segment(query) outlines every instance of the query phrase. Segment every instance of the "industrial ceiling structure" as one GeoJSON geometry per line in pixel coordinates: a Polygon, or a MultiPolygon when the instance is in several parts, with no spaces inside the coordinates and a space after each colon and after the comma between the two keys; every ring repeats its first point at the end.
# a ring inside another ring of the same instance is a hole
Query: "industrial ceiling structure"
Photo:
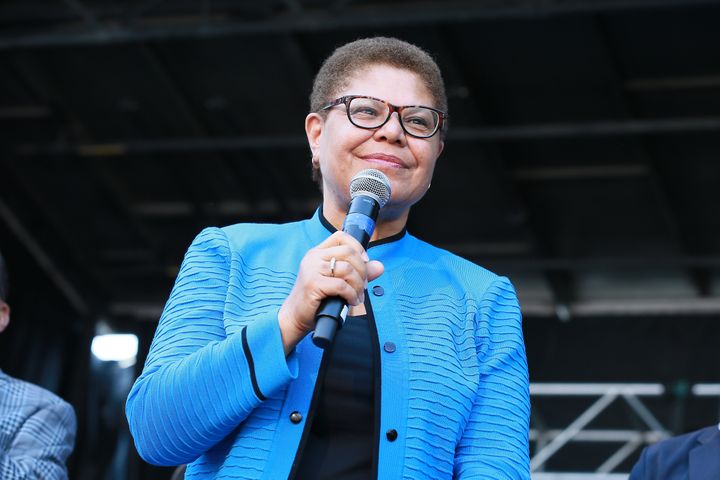
{"type": "MultiPolygon", "coordinates": [[[[692,399],[691,385],[720,381],[717,348],[720,331],[720,27],[720,2],[705,0],[491,0],[480,1],[226,0],[209,1],[8,0],[0,6],[0,246],[10,266],[15,312],[24,312],[28,324],[52,333],[42,343],[56,350],[56,387],[86,405],[77,390],[85,384],[72,374],[98,322],[116,330],[138,332],[145,351],[188,244],[203,227],[241,222],[281,222],[309,217],[321,202],[310,176],[310,157],[303,129],[312,78],[324,58],[339,44],[364,36],[397,36],[422,46],[438,59],[449,93],[450,130],[429,194],[413,209],[409,228],[414,234],[511,278],[521,301],[533,382],[646,382],[664,385],[655,415],[672,434],[718,420],[717,399],[692,399]]],[[[38,348],[26,348],[37,335],[18,326],[0,359],[52,384],[38,348]]],[[[540,470],[587,471],[595,458],[582,447],[563,459],[559,452],[540,470]]],[[[535,425],[561,423],[568,412],[538,399],[535,425]]],[[[607,471],[627,472],[640,450],[630,451],[607,471]]],[[[81,479],[94,459],[80,454],[73,467],[81,479]]],[[[133,478],[153,478],[157,471],[137,467],[133,478]]]]}

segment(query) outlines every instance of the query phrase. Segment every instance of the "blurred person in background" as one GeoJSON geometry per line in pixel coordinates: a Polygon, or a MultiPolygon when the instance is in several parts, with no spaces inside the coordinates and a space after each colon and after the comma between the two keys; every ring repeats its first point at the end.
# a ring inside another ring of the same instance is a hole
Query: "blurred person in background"
{"type": "MultiPolygon", "coordinates": [[[[14,378],[0,371],[0,479],[6,480],[23,479],[68,479],[66,461],[73,449],[76,432],[76,420],[73,408],[67,403],[54,394],[38,386],[14,378]]],[[[10,307],[7,302],[9,283],[5,261],[0,253],[0,333],[6,329],[10,320],[10,307]]]]}
{"type": "Polygon", "coordinates": [[[164,465],[188,464],[186,478],[347,479],[446,478],[529,479],[528,429],[530,412],[528,375],[519,308],[512,284],[505,278],[412,236],[406,229],[409,211],[428,191],[435,165],[444,145],[447,104],[444,84],[437,64],[424,50],[397,39],[378,37],[355,41],[338,48],[324,63],[314,81],[310,110],[305,122],[314,175],[321,185],[323,203],[310,220],[279,225],[245,224],[203,230],[190,246],[162,315],[143,370],[127,400],[127,414],[138,452],[149,462],[164,465]],[[392,194],[380,213],[368,250],[341,229],[350,203],[349,181],[366,168],[380,170],[389,178],[392,194]],[[315,313],[324,298],[341,296],[350,308],[345,324],[327,351],[314,346],[309,334],[315,327],[315,313]]]}
{"type": "Polygon", "coordinates": [[[630,474],[630,480],[720,480],[720,425],[716,424],[696,431],[664,440],[645,448],[630,474]]]}

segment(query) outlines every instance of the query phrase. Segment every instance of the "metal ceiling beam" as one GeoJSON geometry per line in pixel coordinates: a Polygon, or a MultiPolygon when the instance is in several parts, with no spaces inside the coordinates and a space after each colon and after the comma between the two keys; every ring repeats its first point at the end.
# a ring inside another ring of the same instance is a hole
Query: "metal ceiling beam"
{"type": "MultiPolygon", "coordinates": [[[[42,212],[46,225],[53,231],[52,236],[58,244],[64,244],[70,253],[69,257],[75,262],[77,268],[86,273],[93,286],[83,288],[89,292],[87,300],[94,312],[100,311],[99,304],[103,302],[108,289],[104,281],[104,275],[79,247],[77,233],[57,217],[57,207],[44,191],[39,191],[37,186],[32,177],[34,170],[20,167],[11,156],[6,156],[4,168],[9,172],[13,172],[13,184],[18,188],[22,188],[26,194],[42,212]]],[[[45,104],[55,105],[66,113],[66,121],[75,131],[75,135],[91,138],[87,135],[88,129],[71,111],[64,103],[61,96],[57,96],[57,90],[50,75],[33,59],[26,55],[17,54],[12,65],[33,96],[45,104]],[[49,98],[59,99],[50,103],[49,98]]]]}
{"type": "Polygon", "coordinates": [[[463,127],[451,128],[448,133],[448,138],[454,141],[503,142],[570,138],[626,136],[706,132],[720,130],[720,117],[712,116],[697,117],[664,118],[591,122],[557,123],[526,125],[520,125],[505,127],[463,127]]]}
{"type": "MultiPolygon", "coordinates": [[[[474,262],[486,266],[492,270],[515,271],[589,271],[652,270],[656,271],[668,269],[703,268],[709,268],[716,269],[720,268],[720,256],[706,255],[701,256],[681,255],[672,256],[668,255],[659,257],[655,256],[642,257],[638,256],[626,257],[621,256],[613,257],[606,257],[600,256],[591,258],[549,257],[503,258],[472,255],[467,255],[461,250],[451,250],[456,254],[467,257],[474,262]]],[[[442,249],[446,246],[441,244],[442,249]]]]}
{"type": "MultiPolygon", "coordinates": [[[[720,269],[720,256],[636,257],[551,258],[543,257],[505,258],[497,256],[524,249],[523,244],[514,244],[507,250],[498,249],[495,242],[478,242],[476,243],[450,244],[439,243],[438,246],[497,272],[507,272],[511,274],[553,271],[584,272],[636,272],[640,271],[653,272],[699,267],[713,269],[720,269]]],[[[149,274],[166,272],[177,266],[176,265],[147,265],[142,272],[149,274]]],[[[127,270],[123,268],[114,268],[105,272],[111,275],[123,275],[127,270]]]]}
{"type": "Polygon", "coordinates": [[[627,480],[629,474],[625,473],[587,473],[577,472],[573,473],[563,472],[533,472],[532,476],[532,480],[627,480]]]}
{"type": "Polygon", "coordinates": [[[640,164],[621,165],[584,165],[562,166],[543,166],[518,168],[513,171],[513,176],[516,180],[528,182],[557,181],[571,181],[587,179],[621,178],[642,177],[646,176],[651,172],[646,165],[640,164]]]}
{"type": "Polygon", "coordinates": [[[624,83],[624,90],[632,92],[660,92],[670,90],[685,90],[707,88],[716,88],[720,87],[720,75],[702,75],[678,77],[640,78],[629,80],[624,83]]]}
{"type": "Polygon", "coordinates": [[[186,18],[173,24],[171,18],[153,17],[146,25],[123,26],[123,18],[113,19],[103,19],[110,22],[107,27],[31,34],[6,37],[0,41],[0,50],[123,43],[158,41],[181,38],[206,38],[236,35],[255,35],[279,33],[328,31],[362,27],[385,28],[420,24],[461,23],[478,20],[513,19],[535,19],[560,15],[586,14],[677,7],[687,8],[695,6],[718,5],[714,0],[548,0],[541,2],[534,0],[475,2],[466,1],[422,3],[409,9],[396,5],[352,6],[341,9],[306,10],[291,15],[280,14],[269,20],[252,20],[236,22],[226,21],[207,22],[207,16],[197,15],[193,23],[186,18]]]}
{"type": "Polygon", "coordinates": [[[138,5],[133,5],[125,10],[123,14],[129,21],[131,23],[137,18],[141,18],[143,14],[155,9],[164,3],[168,3],[168,0],[144,0],[138,5]]]}
{"type": "MultiPolygon", "coordinates": [[[[181,17],[187,19],[203,11],[204,7],[201,3],[209,3],[195,0],[135,0],[131,2],[118,2],[98,0],[81,0],[83,4],[91,4],[92,8],[90,12],[97,18],[120,20],[132,20],[150,14],[173,16],[177,19],[181,17]]],[[[12,23],[18,26],[25,22],[37,25],[41,22],[72,22],[77,20],[79,13],[74,6],[67,8],[73,0],[50,1],[12,0],[4,0],[0,5],[0,17],[4,23],[12,23]]],[[[214,11],[232,11],[236,18],[242,13],[257,13],[261,8],[268,12],[276,10],[287,2],[296,0],[266,0],[262,2],[253,2],[245,0],[212,0],[210,5],[214,11]]]]}
{"type": "MultiPolygon", "coordinates": [[[[282,215],[290,212],[312,214],[319,205],[319,198],[294,198],[287,201],[287,209],[274,199],[259,201],[234,200],[230,201],[203,201],[199,208],[208,215],[240,217],[247,216],[282,215]]],[[[196,207],[193,203],[186,201],[161,201],[149,202],[145,201],[134,205],[132,209],[135,214],[145,217],[152,217],[171,218],[192,216],[196,207]]]]}
{"type": "MultiPolygon", "coordinates": [[[[682,254],[692,254],[691,236],[682,228],[681,215],[670,194],[666,185],[667,179],[662,177],[657,165],[657,161],[652,154],[651,143],[647,137],[633,138],[631,145],[635,147],[635,156],[647,169],[646,179],[651,190],[654,194],[654,198],[667,233],[682,254]]],[[[602,48],[606,74],[613,87],[617,105],[626,116],[632,118],[636,113],[631,108],[627,96],[627,91],[624,87],[618,60],[620,56],[617,52],[620,48],[614,46],[605,18],[597,17],[593,23],[602,48]]],[[[690,268],[689,273],[699,293],[704,296],[709,295],[711,282],[707,270],[700,268],[690,268]]]]}
{"type": "MultiPolygon", "coordinates": [[[[536,256],[554,256],[556,247],[553,237],[549,235],[536,211],[531,206],[526,188],[514,180],[516,172],[512,170],[506,151],[495,143],[484,147],[486,160],[496,165],[495,171],[496,183],[502,186],[506,199],[504,203],[510,205],[522,222],[524,242],[529,254],[536,256]]],[[[487,101],[487,92],[476,87],[482,84],[481,79],[477,78],[477,73],[458,57],[458,49],[450,47],[449,42],[456,38],[449,28],[444,28],[436,43],[441,47],[439,52],[443,58],[449,59],[450,75],[458,78],[469,100],[464,103],[474,107],[474,115],[480,125],[486,123],[483,108],[487,101]]],[[[546,271],[544,273],[553,298],[557,306],[558,318],[565,319],[566,305],[575,298],[575,280],[571,271],[546,271]]],[[[463,255],[468,256],[469,252],[465,251],[463,255]]],[[[483,255],[480,251],[475,256],[483,255]]]]}
{"type": "MultiPolygon", "coordinates": [[[[693,299],[689,298],[673,299],[652,298],[648,299],[623,299],[587,300],[577,300],[567,306],[572,319],[595,317],[617,316],[630,317],[643,317],[677,315],[688,316],[697,316],[716,315],[720,314],[720,298],[711,298],[693,299]]],[[[128,301],[112,303],[107,311],[114,317],[130,317],[141,320],[157,321],[161,314],[164,306],[164,298],[155,302],[149,301],[141,302],[128,301]]],[[[526,301],[521,303],[521,309],[524,316],[529,317],[557,317],[557,312],[554,303],[526,301]]]]}
{"type": "Polygon", "coordinates": [[[83,316],[88,316],[91,312],[91,307],[84,297],[75,286],[62,272],[57,266],[51,257],[40,245],[32,234],[6,204],[0,198],[0,219],[14,235],[35,260],[42,270],[44,270],[48,277],[56,286],[77,313],[83,316]]]}
{"type": "Polygon", "coordinates": [[[41,105],[47,105],[51,116],[57,115],[62,124],[64,129],[71,133],[71,138],[76,138],[82,141],[88,141],[93,138],[89,129],[73,112],[65,96],[58,89],[52,77],[47,70],[38,60],[37,56],[33,55],[28,52],[20,52],[11,56],[9,72],[14,72],[25,88],[41,105]]]}
{"type": "MultiPolygon", "coordinates": [[[[605,317],[609,316],[626,317],[675,316],[701,316],[712,315],[717,316],[720,312],[720,298],[679,298],[675,299],[659,298],[648,298],[646,299],[620,299],[580,300],[568,305],[570,317],[574,319],[581,317],[605,317]]],[[[521,302],[521,308],[524,316],[549,317],[556,316],[555,306],[549,303],[539,302],[521,302]]]]}
{"type": "MultiPolygon", "coordinates": [[[[455,127],[448,132],[448,140],[455,143],[468,142],[489,143],[560,139],[616,137],[648,135],[714,132],[720,131],[720,116],[662,119],[632,120],[524,125],[501,127],[455,127]]],[[[14,153],[19,156],[29,157],[34,156],[76,155],[83,157],[112,157],[143,154],[201,153],[223,151],[238,151],[260,149],[284,149],[307,148],[307,138],[300,134],[279,134],[277,135],[250,135],[239,137],[133,140],[123,140],[114,142],[86,144],[69,144],[61,143],[50,145],[20,144],[14,147],[14,153]]]]}
{"type": "Polygon", "coordinates": [[[49,107],[40,105],[20,105],[16,106],[12,106],[0,107],[0,120],[38,119],[44,119],[50,117],[52,112],[49,107]]]}
{"type": "Polygon", "coordinates": [[[32,192],[28,190],[23,178],[10,165],[0,162],[0,176],[3,180],[3,187],[0,191],[0,229],[5,229],[13,235],[34,260],[45,275],[49,283],[56,286],[61,296],[67,300],[69,306],[78,313],[80,318],[86,321],[93,321],[102,311],[101,303],[105,300],[103,294],[98,288],[98,283],[86,275],[85,263],[79,258],[74,247],[56,226],[56,222],[50,217],[48,212],[37,200],[32,192]]]}
{"type": "MultiPolygon", "coordinates": [[[[105,293],[111,291],[105,279],[105,272],[93,261],[92,256],[88,255],[81,240],[82,233],[73,228],[69,223],[59,216],[61,210],[58,204],[47,189],[41,187],[34,179],[35,169],[16,168],[14,164],[5,165],[6,170],[12,172],[12,180],[17,188],[22,189],[32,203],[39,211],[44,225],[51,233],[53,241],[65,247],[71,262],[73,262],[77,272],[85,276],[85,280],[92,285],[95,291],[91,292],[95,297],[92,301],[99,303],[104,300],[105,293]]],[[[36,231],[41,227],[35,226],[36,231]]]]}
{"type": "Polygon", "coordinates": [[[63,0],[64,3],[76,14],[82,18],[88,24],[94,27],[98,27],[98,20],[95,14],[86,6],[79,0],[63,0]]]}
{"type": "Polygon", "coordinates": [[[161,243],[151,228],[146,225],[143,218],[131,208],[132,202],[131,189],[123,177],[115,172],[111,163],[97,162],[89,162],[88,169],[107,193],[109,200],[127,222],[132,230],[145,248],[150,250],[151,254],[142,260],[155,262],[164,260],[161,243]]]}
{"type": "Polygon", "coordinates": [[[179,85],[177,81],[169,71],[165,63],[158,54],[156,49],[149,45],[142,45],[138,50],[143,59],[147,64],[151,73],[163,86],[166,93],[170,96],[190,127],[193,136],[205,136],[209,133],[207,127],[203,122],[198,114],[194,109],[186,94],[179,85]]]}
{"type": "Polygon", "coordinates": [[[289,11],[295,14],[302,12],[304,8],[300,2],[301,1],[295,0],[283,0],[282,4],[283,3],[289,11]]]}
{"type": "MultiPolygon", "coordinates": [[[[142,45],[139,49],[143,57],[149,65],[151,70],[163,85],[191,129],[191,136],[207,136],[209,131],[205,118],[196,111],[183,88],[170,73],[166,64],[158,51],[150,46],[142,45]]],[[[225,164],[220,155],[213,155],[208,158],[212,167],[217,171],[218,178],[222,178],[232,182],[237,188],[236,176],[225,164]]],[[[188,198],[199,198],[194,181],[187,181],[182,178],[187,175],[183,172],[174,172],[182,179],[177,183],[187,186],[188,198]]],[[[210,215],[201,216],[200,201],[196,199],[193,211],[196,217],[202,220],[208,219],[211,224],[216,220],[210,215]]],[[[215,191],[210,188],[210,192],[215,191]]]]}

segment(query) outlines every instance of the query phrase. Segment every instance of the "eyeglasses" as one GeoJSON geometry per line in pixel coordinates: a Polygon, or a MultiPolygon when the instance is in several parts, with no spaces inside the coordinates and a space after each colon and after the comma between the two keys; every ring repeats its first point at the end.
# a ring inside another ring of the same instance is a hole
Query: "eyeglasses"
{"type": "Polygon", "coordinates": [[[383,100],[367,96],[349,95],[338,98],[320,109],[320,111],[328,109],[341,104],[345,105],[348,119],[354,126],[365,129],[376,129],[386,124],[394,112],[398,112],[400,124],[406,134],[419,138],[430,138],[440,129],[449,114],[433,108],[424,106],[395,106],[383,100]]]}

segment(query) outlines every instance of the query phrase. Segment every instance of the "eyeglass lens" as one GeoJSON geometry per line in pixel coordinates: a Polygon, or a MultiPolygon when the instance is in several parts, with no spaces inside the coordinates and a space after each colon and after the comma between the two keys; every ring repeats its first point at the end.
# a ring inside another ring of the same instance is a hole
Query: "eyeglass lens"
{"type": "MultiPolygon", "coordinates": [[[[382,125],[386,121],[389,116],[389,106],[383,102],[377,100],[366,98],[358,97],[352,99],[348,106],[348,114],[351,120],[356,126],[364,128],[376,128],[382,125]]],[[[432,135],[437,128],[439,120],[439,114],[433,110],[423,107],[408,107],[402,109],[400,117],[401,123],[409,134],[421,137],[426,137],[432,135]]]]}

